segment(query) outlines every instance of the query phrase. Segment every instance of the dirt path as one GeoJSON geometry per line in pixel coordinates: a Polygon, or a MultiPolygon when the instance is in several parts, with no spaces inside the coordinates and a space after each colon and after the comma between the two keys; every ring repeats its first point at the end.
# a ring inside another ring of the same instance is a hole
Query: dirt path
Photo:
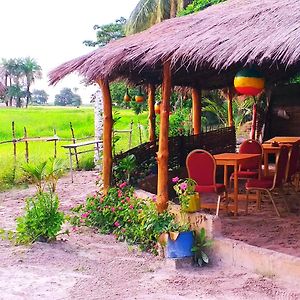
{"type": "MultiPolygon", "coordinates": [[[[256,299],[300,299],[300,287],[284,284],[256,274],[250,274],[241,269],[233,269],[216,266],[204,268],[189,268],[178,270],[165,265],[165,261],[146,253],[142,253],[123,243],[116,242],[113,236],[100,235],[90,229],[84,228],[52,244],[36,243],[30,246],[11,246],[7,241],[0,241],[0,299],[107,299],[256,299]]],[[[83,202],[87,194],[92,194],[96,190],[95,181],[98,175],[93,172],[77,172],[75,176],[75,183],[70,185],[70,177],[60,179],[58,192],[61,200],[61,207],[66,211],[72,206],[77,203],[83,202]]],[[[0,194],[0,228],[14,228],[15,217],[22,213],[24,198],[34,193],[34,187],[28,189],[12,191],[0,194]]]]}

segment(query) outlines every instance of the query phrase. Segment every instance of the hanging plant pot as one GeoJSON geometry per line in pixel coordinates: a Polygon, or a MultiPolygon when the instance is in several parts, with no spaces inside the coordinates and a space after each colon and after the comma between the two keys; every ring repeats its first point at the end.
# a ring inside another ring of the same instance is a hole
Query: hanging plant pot
{"type": "Polygon", "coordinates": [[[144,97],[141,90],[141,87],[139,87],[139,91],[137,95],[135,97],[135,101],[138,103],[142,103],[144,101],[144,97]]]}
{"type": "Polygon", "coordinates": [[[161,102],[159,101],[155,103],[154,108],[155,114],[160,114],[160,108],[161,102]]]}
{"type": "Polygon", "coordinates": [[[189,197],[189,199],[188,206],[186,208],[182,208],[183,211],[186,212],[190,212],[190,213],[199,211],[201,207],[201,199],[199,193],[195,193],[195,194],[187,196],[185,197],[189,197]]]}
{"type": "Polygon", "coordinates": [[[237,73],[234,79],[234,86],[237,91],[241,94],[245,95],[254,96],[258,95],[264,88],[265,81],[262,75],[257,71],[253,69],[243,69],[237,73]]]}
{"type": "Polygon", "coordinates": [[[188,257],[192,257],[193,255],[192,249],[194,245],[194,236],[193,231],[186,231],[184,232],[171,232],[168,234],[168,238],[166,244],[166,257],[169,258],[177,258],[188,257]]]}
{"type": "Polygon", "coordinates": [[[127,88],[123,99],[124,99],[125,102],[130,102],[131,100],[131,98],[128,91],[128,88],[127,88]]]}

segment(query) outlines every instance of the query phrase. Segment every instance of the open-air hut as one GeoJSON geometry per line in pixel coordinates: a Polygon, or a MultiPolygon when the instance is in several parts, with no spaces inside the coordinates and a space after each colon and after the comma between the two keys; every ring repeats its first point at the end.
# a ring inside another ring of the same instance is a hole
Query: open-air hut
{"type": "Polygon", "coordinates": [[[81,57],[72,60],[58,67],[50,73],[50,83],[54,84],[69,73],[76,71],[85,78],[87,83],[97,82],[100,86],[104,99],[103,173],[104,189],[108,189],[110,182],[112,161],[111,146],[112,118],[111,100],[109,88],[109,82],[116,80],[124,79],[135,85],[148,84],[150,92],[149,102],[150,116],[153,112],[154,94],[154,85],[162,85],[161,121],[160,125],[159,148],[157,156],[158,164],[158,173],[157,204],[160,211],[167,207],[168,197],[167,183],[168,173],[168,136],[169,100],[172,87],[177,86],[189,87],[192,89],[194,118],[193,123],[195,133],[200,133],[201,95],[201,89],[210,89],[232,87],[235,74],[244,67],[254,67],[262,73],[266,82],[266,89],[271,90],[277,83],[285,81],[298,72],[300,60],[300,2],[291,0],[278,1],[274,0],[253,1],[249,0],[229,0],[224,3],[212,6],[198,13],[184,17],[171,19],[158,24],[143,32],[110,43],[106,46],[81,57]]]}

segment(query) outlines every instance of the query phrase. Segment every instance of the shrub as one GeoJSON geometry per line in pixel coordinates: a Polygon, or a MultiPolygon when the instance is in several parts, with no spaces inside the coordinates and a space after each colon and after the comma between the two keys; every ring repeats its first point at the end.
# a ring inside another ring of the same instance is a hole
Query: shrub
{"type": "Polygon", "coordinates": [[[159,214],[156,209],[155,201],[150,199],[146,200],[135,197],[133,193],[133,188],[123,183],[117,187],[111,188],[106,196],[98,194],[87,198],[85,206],[79,206],[73,210],[79,213],[77,216],[73,217],[72,222],[77,225],[81,224],[99,228],[100,232],[106,234],[113,233],[118,240],[125,241],[129,244],[138,244],[142,250],[146,250],[157,254],[157,240],[162,233],[170,231],[179,231],[183,227],[176,223],[174,215],[167,211],[159,214]]]}
{"type": "Polygon", "coordinates": [[[27,199],[26,202],[25,212],[24,216],[17,218],[17,227],[16,240],[17,244],[31,243],[38,240],[43,241],[47,241],[55,239],[64,221],[64,214],[58,210],[59,206],[59,201],[57,195],[50,193],[39,193],[32,197],[27,199]]]}

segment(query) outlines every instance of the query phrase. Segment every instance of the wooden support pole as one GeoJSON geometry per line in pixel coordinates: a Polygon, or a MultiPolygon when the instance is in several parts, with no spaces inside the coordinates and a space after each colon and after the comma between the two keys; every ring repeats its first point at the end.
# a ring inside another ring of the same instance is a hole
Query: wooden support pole
{"type": "Polygon", "coordinates": [[[201,112],[202,108],[201,103],[201,92],[199,89],[193,88],[192,91],[192,118],[193,130],[193,134],[195,134],[196,135],[201,133],[201,112]]]}
{"type": "Polygon", "coordinates": [[[151,142],[155,142],[156,137],[155,134],[155,113],[154,109],[155,101],[155,87],[153,84],[149,84],[148,87],[148,106],[149,112],[148,116],[149,124],[149,141],[151,142]]]}
{"type": "MultiPolygon", "coordinates": [[[[70,126],[72,138],[73,145],[74,143],[75,145],[76,141],[74,130],[72,126],[72,124],[70,121],[70,126]]],[[[79,161],[78,157],[77,150],[78,149],[74,148],[74,153],[76,161],[76,168],[79,169],[79,161]]]]}
{"type": "Polygon", "coordinates": [[[29,150],[27,138],[28,138],[27,133],[26,127],[24,127],[24,131],[25,147],[25,159],[28,164],[29,161],[29,150]]]}
{"type": "Polygon", "coordinates": [[[97,82],[102,90],[103,98],[103,184],[104,194],[107,194],[111,182],[112,164],[112,130],[113,126],[112,111],[112,103],[111,96],[109,88],[109,84],[107,80],[98,80],[97,82]]]}
{"type": "Polygon", "coordinates": [[[233,92],[231,88],[228,88],[228,93],[227,91],[228,98],[227,96],[228,102],[228,126],[230,127],[234,126],[233,117],[232,98],[233,100],[233,92]]]}
{"type": "Polygon", "coordinates": [[[169,155],[168,142],[169,120],[170,105],[171,87],[171,71],[170,62],[166,62],[163,66],[163,73],[162,96],[162,101],[160,111],[161,120],[160,124],[159,143],[159,147],[157,155],[158,167],[158,173],[157,196],[157,209],[159,213],[167,209],[168,205],[168,159],[169,155]]]}

